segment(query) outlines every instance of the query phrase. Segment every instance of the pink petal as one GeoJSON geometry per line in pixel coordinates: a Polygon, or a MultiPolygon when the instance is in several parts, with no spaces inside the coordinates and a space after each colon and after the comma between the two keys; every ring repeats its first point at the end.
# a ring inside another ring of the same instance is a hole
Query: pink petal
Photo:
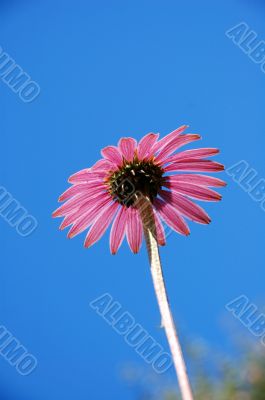
{"type": "Polygon", "coordinates": [[[151,156],[152,152],[152,150],[159,136],[159,134],[149,133],[142,138],[139,143],[138,146],[137,152],[139,160],[142,160],[146,158],[151,156]]]}
{"type": "Polygon", "coordinates": [[[183,125],[162,138],[154,145],[153,151],[156,152],[159,150],[161,151],[164,147],[168,145],[168,144],[182,133],[184,132],[184,130],[188,128],[188,125],[183,125]]]}
{"type": "Polygon", "coordinates": [[[199,206],[192,201],[185,197],[180,194],[175,193],[162,190],[161,190],[159,194],[165,201],[169,203],[180,212],[180,213],[193,221],[203,224],[208,224],[212,221],[211,220],[207,213],[199,206]]]}
{"type": "Polygon", "coordinates": [[[87,191],[89,192],[82,192],[73,197],[67,201],[61,206],[56,210],[54,211],[52,215],[53,217],[57,217],[65,215],[74,210],[77,208],[81,207],[85,202],[92,202],[103,196],[109,196],[109,195],[105,189],[105,193],[104,191],[104,187],[103,186],[92,190],[94,191],[93,192],[87,191]]]}
{"type": "Polygon", "coordinates": [[[101,214],[95,221],[91,227],[87,235],[85,240],[84,245],[87,248],[91,246],[101,238],[110,224],[115,214],[118,207],[119,207],[119,203],[114,203],[105,208],[104,210],[101,214]]]}
{"type": "Polygon", "coordinates": [[[155,220],[156,230],[156,237],[157,241],[160,246],[164,246],[166,242],[165,233],[163,226],[163,225],[158,214],[154,208],[153,207],[153,212],[155,220]]]}
{"type": "Polygon", "coordinates": [[[185,235],[189,235],[190,233],[188,226],[185,221],[179,213],[170,205],[162,200],[161,200],[157,198],[154,201],[154,205],[158,213],[163,220],[173,229],[179,233],[185,235]]]}
{"type": "Polygon", "coordinates": [[[169,183],[174,182],[188,182],[196,184],[202,186],[206,186],[219,187],[226,186],[226,184],[223,180],[213,177],[204,175],[196,174],[176,174],[178,175],[168,176],[167,175],[166,179],[169,183]]]}
{"type": "Polygon", "coordinates": [[[55,210],[52,214],[52,217],[60,217],[67,214],[68,213],[75,210],[75,209],[80,207],[80,205],[86,201],[88,197],[86,193],[80,193],[72,197],[61,206],[55,210]]]}
{"type": "Polygon", "coordinates": [[[110,161],[105,159],[101,159],[97,161],[91,169],[91,172],[102,172],[100,171],[106,172],[113,171],[116,167],[117,166],[110,161]]]}
{"type": "Polygon", "coordinates": [[[80,217],[80,213],[79,210],[75,210],[74,212],[67,215],[63,220],[59,227],[60,230],[64,230],[67,227],[71,225],[77,221],[80,217]]]}
{"type": "Polygon", "coordinates": [[[223,171],[225,167],[221,164],[213,161],[205,160],[192,159],[188,159],[184,161],[186,162],[176,162],[171,164],[164,168],[165,173],[166,172],[173,171],[179,171],[181,170],[186,171],[207,172],[216,172],[223,171]]]}
{"type": "Polygon", "coordinates": [[[135,153],[135,151],[137,144],[136,140],[132,138],[120,138],[118,146],[120,151],[125,160],[130,162],[131,161],[133,160],[135,153]]]}
{"type": "Polygon", "coordinates": [[[175,154],[167,159],[166,162],[171,162],[180,161],[184,160],[188,158],[204,158],[208,157],[213,156],[219,153],[219,150],[215,148],[199,148],[201,149],[196,149],[188,150],[175,154]]]}
{"type": "Polygon", "coordinates": [[[91,168],[88,168],[81,170],[74,174],[69,177],[68,182],[72,183],[76,183],[88,181],[91,173],[91,168]]]}
{"type": "Polygon", "coordinates": [[[137,209],[131,207],[127,209],[128,217],[126,227],[126,233],[128,242],[131,249],[133,253],[137,253],[139,251],[142,241],[143,232],[142,223],[137,209]]]}
{"type": "Polygon", "coordinates": [[[88,214],[88,212],[93,211],[94,207],[96,207],[106,203],[106,201],[110,201],[111,197],[107,194],[104,195],[99,197],[95,199],[89,199],[85,201],[79,206],[75,208],[66,214],[64,219],[60,226],[60,230],[64,229],[70,225],[77,222],[80,218],[88,214]]]}
{"type": "MultiPolygon", "coordinates": [[[[68,182],[72,183],[73,184],[82,183],[86,183],[90,181],[91,180],[102,178],[103,179],[106,175],[106,170],[97,168],[97,163],[91,168],[89,168],[81,170],[74,174],[69,177],[68,182]]],[[[112,165],[112,169],[116,168],[110,162],[110,165],[112,165]]],[[[105,160],[106,163],[109,163],[109,161],[105,160]]],[[[101,160],[100,161],[102,164],[101,160]]]]}
{"type": "Polygon", "coordinates": [[[124,238],[125,234],[127,217],[127,210],[129,210],[125,207],[121,207],[116,216],[112,225],[110,236],[110,248],[112,255],[116,254],[124,238]]]}
{"type": "Polygon", "coordinates": [[[83,183],[74,185],[70,187],[59,197],[58,201],[61,202],[66,200],[80,193],[80,194],[84,192],[91,192],[91,189],[93,192],[93,189],[100,188],[103,190],[104,190],[104,186],[102,185],[102,181],[98,179],[99,180],[95,180],[88,183],[83,183]]]}
{"type": "Polygon", "coordinates": [[[118,148],[114,146],[108,146],[101,150],[101,153],[104,158],[108,160],[116,166],[121,166],[123,162],[121,153],[120,152],[118,148]]]}
{"type": "Polygon", "coordinates": [[[160,162],[160,163],[164,162],[165,164],[167,161],[167,157],[179,148],[194,141],[198,140],[202,137],[196,134],[184,134],[186,135],[182,135],[178,136],[174,139],[167,145],[166,145],[156,157],[156,161],[160,162]]]}
{"type": "Polygon", "coordinates": [[[112,202],[112,198],[110,196],[107,198],[102,198],[89,207],[87,212],[83,214],[76,220],[71,228],[68,233],[68,238],[72,238],[86,229],[91,225],[98,215],[102,213],[103,212],[107,211],[112,202]]]}
{"type": "Polygon", "coordinates": [[[71,212],[66,215],[61,224],[59,228],[61,230],[62,230],[71,225],[78,222],[79,219],[84,216],[89,212],[91,211],[91,208],[88,203],[84,203],[80,208],[77,208],[71,212]]]}
{"type": "MultiPolygon", "coordinates": [[[[168,185],[172,191],[174,191],[196,199],[207,201],[217,201],[221,200],[222,196],[218,193],[217,192],[207,188],[203,186],[196,185],[191,183],[183,182],[173,182],[168,185]]],[[[165,186],[167,186],[166,183],[165,186]]]]}

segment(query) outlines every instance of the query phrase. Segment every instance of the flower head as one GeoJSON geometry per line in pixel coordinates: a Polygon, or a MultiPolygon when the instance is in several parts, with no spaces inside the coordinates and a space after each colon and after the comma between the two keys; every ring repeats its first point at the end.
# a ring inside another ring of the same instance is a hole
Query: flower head
{"type": "Polygon", "coordinates": [[[59,229],[71,226],[67,236],[71,238],[89,228],[84,244],[87,248],[99,240],[111,223],[110,242],[110,247],[112,254],[116,253],[126,235],[131,250],[136,254],[139,250],[142,242],[143,228],[137,203],[141,195],[147,198],[152,205],[156,229],[156,237],[159,245],[165,245],[165,232],[162,224],[162,220],[174,230],[181,234],[186,235],[190,233],[185,218],[203,224],[210,223],[210,218],[202,208],[190,199],[196,199],[206,201],[217,201],[221,199],[220,194],[208,187],[225,187],[225,181],[206,175],[198,174],[198,172],[218,172],[224,169],[222,164],[206,159],[218,153],[218,149],[212,148],[202,148],[174,153],[186,144],[199,140],[200,136],[196,134],[182,134],[187,127],[184,125],[159,140],[159,134],[150,133],[143,137],[138,144],[134,138],[121,138],[117,146],[107,146],[101,152],[103,158],[98,161],[90,168],[79,171],[70,177],[69,182],[73,185],[60,196],[59,201],[66,201],[53,213],[53,217],[65,217],[59,229]]]}

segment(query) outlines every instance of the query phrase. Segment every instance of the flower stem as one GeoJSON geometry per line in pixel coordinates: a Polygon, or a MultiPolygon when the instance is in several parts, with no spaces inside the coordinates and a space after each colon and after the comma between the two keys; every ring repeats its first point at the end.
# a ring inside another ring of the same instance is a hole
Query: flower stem
{"type": "Polygon", "coordinates": [[[151,272],[155,291],[159,306],[162,319],[162,326],[164,327],[169,344],[175,368],[176,371],[183,400],[193,400],[193,397],[182,352],[177,333],[170,307],[164,281],[158,246],[156,238],[156,234],[155,223],[152,206],[149,200],[142,197],[138,204],[138,208],[140,213],[143,224],[146,243],[151,268],[151,272]]]}

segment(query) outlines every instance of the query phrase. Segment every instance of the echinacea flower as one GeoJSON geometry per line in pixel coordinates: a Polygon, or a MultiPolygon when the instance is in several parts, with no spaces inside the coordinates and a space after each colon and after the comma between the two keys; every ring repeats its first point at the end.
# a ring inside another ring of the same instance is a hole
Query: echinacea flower
{"type": "Polygon", "coordinates": [[[107,146],[101,152],[103,158],[98,161],[91,168],[83,169],[70,177],[69,182],[73,185],[60,196],[59,201],[66,201],[53,213],[53,217],[65,217],[59,229],[71,226],[67,236],[71,238],[90,228],[85,239],[84,246],[89,247],[100,239],[111,223],[110,242],[111,254],[116,253],[126,235],[131,250],[135,253],[139,251],[143,236],[143,226],[136,203],[140,195],[147,197],[152,205],[156,225],[157,239],[159,245],[165,245],[165,234],[162,221],[182,235],[188,235],[190,231],[185,218],[204,225],[210,223],[210,217],[193,199],[205,201],[217,201],[221,199],[221,195],[209,187],[222,187],[226,184],[222,180],[198,173],[205,172],[218,172],[224,169],[222,164],[206,159],[217,154],[219,150],[215,148],[201,148],[174,153],[183,146],[201,139],[198,134],[182,134],[187,127],[184,125],[159,140],[159,134],[149,133],[138,142],[132,138],[121,138],[117,146],[107,146]]]}
{"type": "Polygon", "coordinates": [[[54,217],[64,217],[60,229],[71,226],[67,236],[71,238],[89,228],[85,241],[85,247],[89,247],[99,240],[111,223],[110,242],[111,253],[116,253],[126,235],[131,250],[135,253],[139,252],[144,232],[149,258],[154,286],[162,318],[162,323],[167,336],[179,382],[183,400],[193,400],[193,395],[170,307],[164,281],[158,246],[165,244],[165,233],[162,221],[178,233],[185,235],[190,233],[186,218],[202,224],[207,224],[211,221],[207,213],[192,200],[217,201],[221,199],[220,195],[210,187],[220,187],[226,185],[222,180],[206,175],[199,174],[203,172],[218,172],[224,169],[222,164],[206,159],[218,153],[218,149],[212,148],[202,148],[174,153],[185,145],[198,140],[200,136],[196,134],[182,134],[188,126],[182,126],[159,140],[159,134],[150,133],[143,137],[138,144],[134,138],[121,138],[117,146],[107,146],[101,152],[103,158],[90,168],[78,172],[70,177],[69,182],[73,185],[60,196],[59,201],[66,202],[53,213],[54,217]]]}

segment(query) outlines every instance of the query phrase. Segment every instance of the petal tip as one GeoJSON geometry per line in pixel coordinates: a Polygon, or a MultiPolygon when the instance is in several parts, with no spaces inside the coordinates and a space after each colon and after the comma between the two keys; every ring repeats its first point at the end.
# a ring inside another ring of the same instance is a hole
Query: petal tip
{"type": "Polygon", "coordinates": [[[88,248],[92,246],[92,245],[95,243],[91,241],[91,238],[87,238],[84,242],[83,244],[84,248],[88,248]]]}
{"type": "Polygon", "coordinates": [[[63,194],[59,196],[58,201],[58,202],[62,202],[65,201],[65,195],[63,194]]]}
{"type": "Polygon", "coordinates": [[[223,181],[220,180],[220,182],[219,186],[222,187],[226,187],[227,186],[227,182],[223,181]]]}
{"type": "Polygon", "coordinates": [[[187,226],[186,230],[184,232],[185,236],[189,236],[190,234],[190,230],[188,226],[187,226]]]}

